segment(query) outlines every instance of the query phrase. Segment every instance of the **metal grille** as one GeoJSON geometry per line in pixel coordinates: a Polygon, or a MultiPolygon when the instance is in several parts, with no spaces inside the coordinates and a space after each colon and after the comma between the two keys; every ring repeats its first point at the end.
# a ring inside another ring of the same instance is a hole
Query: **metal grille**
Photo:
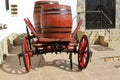
{"type": "Polygon", "coordinates": [[[114,0],[86,0],[86,29],[108,29],[115,28],[115,7],[116,1],[114,0]]]}

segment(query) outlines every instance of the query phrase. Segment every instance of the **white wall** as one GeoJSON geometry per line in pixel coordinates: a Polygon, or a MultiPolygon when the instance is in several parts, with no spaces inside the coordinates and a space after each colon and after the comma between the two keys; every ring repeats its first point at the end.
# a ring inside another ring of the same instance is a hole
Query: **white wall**
{"type": "MultiPolygon", "coordinates": [[[[17,4],[18,6],[18,15],[15,17],[14,18],[11,14],[11,9],[10,9],[7,11],[5,9],[5,0],[0,0],[0,25],[1,23],[5,24],[3,23],[7,24],[7,28],[8,26],[7,30],[2,30],[1,29],[0,33],[1,35],[1,31],[2,31],[2,35],[4,31],[4,34],[17,33],[26,32],[25,28],[25,24],[23,19],[27,17],[31,19],[30,20],[32,21],[33,24],[33,14],[34,2],[38,0],[28,0],[30,1],[26,0],[9,0],[10,5],[8,6],[11,8],[10,6],[12,5],[10,4],[17,4]]],[[[77,0],[76,1],[74,0],[56,0],[59,1],[60,4],[70,5],[72,7],[72,11],[73,17],[75,16],[77,11],[76,12],[77,0]]],[[[75,23],[74,25],[76,25],[76,20],[75,23]]]]}

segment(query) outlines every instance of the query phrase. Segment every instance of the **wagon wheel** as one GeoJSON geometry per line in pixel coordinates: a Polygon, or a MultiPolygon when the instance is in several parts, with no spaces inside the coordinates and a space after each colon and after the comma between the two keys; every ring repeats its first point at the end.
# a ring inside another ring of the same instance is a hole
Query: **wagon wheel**
{"type": "Polygon", "coordinates": [[[27,72],[28,71],[29,72],[31,68],[31,65],[30,54],[32,54],[32,51],[29,50],[29,47],[26,36],[23,40],[22,51],[23,49],[23,56],[24,64],[27,72]]]}
{"type": "Polygon", "coordinates": [[[78,51],[79,49],[78,54],[78,61],[79,67],[81,70],[86,68],[88,64],[90,55],[90,53],[89,49],[90,49],[89,45],[89,41],[87,36],[85,35],[83,35],[79,43],[79,47],[78,51]]]}

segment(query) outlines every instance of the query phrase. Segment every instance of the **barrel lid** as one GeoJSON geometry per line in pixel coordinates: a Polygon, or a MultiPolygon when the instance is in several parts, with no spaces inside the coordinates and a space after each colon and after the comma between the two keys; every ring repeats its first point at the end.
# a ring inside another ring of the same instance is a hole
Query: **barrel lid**
{"type": "Polygon", "coordinates": [[[47,4],[43,6],[42,7],[43,10],[56,9],[62,9],[60,10],[65,9],[71,11],[71,6],[60,4],[47,4]]]}
{"type": "Polygon", "coordinates": [[[48,4],[59,4],[59,2],[57,1],[37,1],[36,0],[35,5],[48,4]]]}

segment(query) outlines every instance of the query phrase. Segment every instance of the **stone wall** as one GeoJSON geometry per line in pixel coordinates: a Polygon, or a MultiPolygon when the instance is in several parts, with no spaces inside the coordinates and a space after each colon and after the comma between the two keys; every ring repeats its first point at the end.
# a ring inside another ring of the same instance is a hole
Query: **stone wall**
{"type": "MultiPolygon", "coordinates": [[[[85,12],[84,14],[85,10],[85,0],[77,0],[77,8],[78,12],[77,10],[78,14],[80,11],[81,13],[82,14],[78,15],[78,22],[80,18],[81,20],[81,18],[84,19],[84,22],[82,26],[82,31],[84,29],[85,31],[85,12]]],[[[120,29],[120,0],[116,0],[116,28],[119,29],[120,29]]]]}
{"type": "Polygon", "coordinates": [[[110,48],[112,44],[112,47],[114,43],[120,43],[119,41],[120,37],[120,36],[114,36],[117,34],[119,35],[120,34],[119,30],[120,32],[120,5],[119,7],[120,3],[120,0],[116,0],[116,24],[115,29],[107,29],[109,30],[105,29],[95,29],[89,30],[85,29],[85,1],[87,0],[76,0],[78,1],[77,5],[78,7],[77,8],[77,12],[81,14],[79,15],[78,16],[78,22],[81,18],[82,19],[84,20],[82,25],[78,33],[78,39],[80,39],[83,34],[86,34],[90,39],[90,43],[93,44],[98,43],[96,44],[101,44],[106,46],[110,46],[110,48]],[[113,35],[114,33],[115,35],[113,35]],[[116,40],[117,38],[117,42],[116,40]]]}
{"type": "Polygon", "coordinates": [[[6,55],[6,56],[9,55],[10,50],[11,51],[13,43],[13,40],[19,35],[17,34],[13,33],[11,34],[0,41],[0,64],[2,64],[3,60],[3,56],[6,55]]]}
{"type": "Polygon", "coordinates": [[[120,0],[116,0],[116,28],[119,29],[120,29],[120,0]]]}

